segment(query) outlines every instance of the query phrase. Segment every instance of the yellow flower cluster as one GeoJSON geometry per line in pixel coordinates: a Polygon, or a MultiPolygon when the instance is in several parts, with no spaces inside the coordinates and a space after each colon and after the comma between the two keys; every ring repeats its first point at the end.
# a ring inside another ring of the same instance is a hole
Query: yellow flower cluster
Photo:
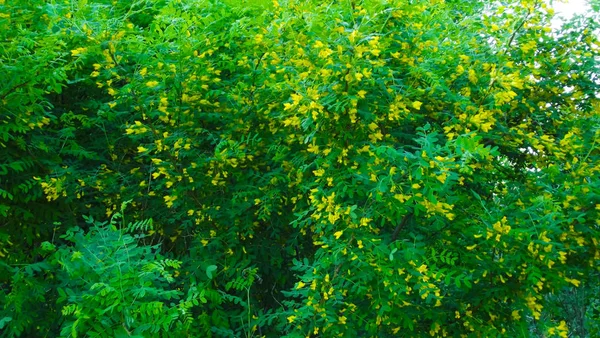
{"type": "MultiPolygon", "coordinates": [[[[40,186],[41,186],[48,201],[52,201],[57,200],[60,196],[65,197],[68,195],[65,189],[63,189],[63,185],[65,182],[65,176],[60,178],[50,178],[49,182],[40,182],[40,186]]],[[[35,179],[38,181],[42,180],[36,177],[35,179]]]]}
{"type": "Polygon", "coordinates": [[[566,323],[563,319],[559,324],[558,326],[549,328],[548,331],[548,335],[551,336],[557,335],[562,338],[567,338],[568,336],[568,328],[566,323]]]}

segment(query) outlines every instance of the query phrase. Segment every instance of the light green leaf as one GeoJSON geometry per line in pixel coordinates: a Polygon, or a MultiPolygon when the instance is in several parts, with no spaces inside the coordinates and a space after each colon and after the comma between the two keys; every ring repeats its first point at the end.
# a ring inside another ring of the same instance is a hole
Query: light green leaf
{"type": "Polygon", "coordinates": [[[211,265],[206,268],[206,274],[209,279],[212,279],[213,277],[213,272],[218,269],[216,265],[211,265]]]}

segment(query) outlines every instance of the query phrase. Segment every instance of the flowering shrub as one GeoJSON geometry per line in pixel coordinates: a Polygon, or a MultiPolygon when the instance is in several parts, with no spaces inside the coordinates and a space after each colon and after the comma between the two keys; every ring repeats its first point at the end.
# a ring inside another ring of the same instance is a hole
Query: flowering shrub
{"type": "Polygon", "coordinates": [[[582,288],[593,293],[581,306],[597,309],[600,201],[598,65],[598,20],[580,18],[564,25],[558,33],[549,29],[553,12],[542,0],[474,1],[468,3],[446,0],[259,1],[189,0],[135,1],[71,0],[66,3],[0,0],[0,38],[3,47],[0,131],[0,213],[1,299],[0,325],[8,335],[119,335],[158,336],[165,333],[194,336],[341,336],[509,336],[586,334],[592,319],[569,317],[559,295],[582,288]],[[111,219],[108,223],[86,222],[80,215],[111,219]]]}

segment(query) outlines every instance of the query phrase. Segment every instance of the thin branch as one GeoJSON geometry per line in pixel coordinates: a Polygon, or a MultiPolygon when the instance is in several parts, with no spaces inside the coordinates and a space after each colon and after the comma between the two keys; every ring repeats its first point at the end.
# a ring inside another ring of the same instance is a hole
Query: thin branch
{"type": "Polygon", "coordinates": [[[396,227],[394,230],[392,237],[392,242],[396,241],[398,235],[400,230],[405,227],[406,224],[408,220],[412,215],[412,213],[409,213],[405,215],[404,216],[400,222],[396,227]]]}
{"type": "Polygon", "coordinates": [[[34,80],[32,79],[31,79],[14,87],[10,89],[4,94],[1,97],[0,95],[0,100],[2,100],[6,98],[9,95],[15,91],[15,90],[28,84],[32,81],[34,80]]]}
{"type": "Polygon", "coordinates": [[[505,53],[507,52],[510,47],[510,46],[515,38],[517,33],[522,29],[524,25],[528,20],[531,14],[531,10],[528,10],[528,12],[526,16],[525,17],[515,29],[512,34],[507,44],[505,49],[505,53]]]}

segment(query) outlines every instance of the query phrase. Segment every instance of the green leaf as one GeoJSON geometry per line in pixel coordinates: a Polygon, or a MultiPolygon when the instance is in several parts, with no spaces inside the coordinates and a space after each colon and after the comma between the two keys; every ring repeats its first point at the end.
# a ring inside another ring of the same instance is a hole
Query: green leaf
{"type": "Polygon", "coordinates": [[[4,318],[0,319],[0,329],[4,328],[8,322],[12,321],[12,317],[2,317],[4,318]]]}
{"type": "Polygon", "coordinates": [[[393,256],[395,252],[399,251],[397,250],[399,249],[395,248],[390,252],[389,256],[389,260],[392,261],[394,260],[394,256],[393,256]]]}
{"type": "Polygon", "coordinates": [[[216,265],[209,265],[206,269],[206,274],[209,279],[212,279],[213,277],[213,272],[218,269],[216,265]]]}

